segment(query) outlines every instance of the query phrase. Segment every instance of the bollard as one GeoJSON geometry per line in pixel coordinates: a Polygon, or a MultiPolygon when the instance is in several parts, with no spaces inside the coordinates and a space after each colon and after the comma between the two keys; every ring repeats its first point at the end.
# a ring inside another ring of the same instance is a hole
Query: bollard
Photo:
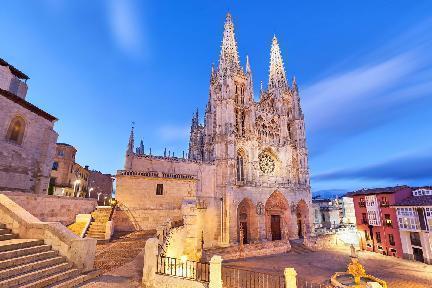
{"type": "Polygon", "coordinates": [[[210,263],[210,279],[209,288],[222,288],[222,260],[221,256],[215,255],[211,258],[210,263]]]}
{"type": "Polygon", "coordinates": [[[284,271],[285,283],[285,287],[290,288],[297,288],[297,284],[296,277],[297,273],[295,269],[293,268],[285,268],[284,271]]]}
{"type": "Polygon", "coordinates": [[[158,249],[159,240],[156,238],[151,238],[146,241],[146,242],[144,250],[144,259],[143,276],[142,281],[143,287],[150,288],[156,287],[155,286],[155,278],[157,261],[158,249]]]}

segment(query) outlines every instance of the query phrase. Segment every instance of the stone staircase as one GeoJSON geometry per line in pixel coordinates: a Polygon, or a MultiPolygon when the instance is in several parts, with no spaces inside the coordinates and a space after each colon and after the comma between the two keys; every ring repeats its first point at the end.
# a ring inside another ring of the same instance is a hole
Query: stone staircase
{"type": "Polygon", "coordinates": [[[303,244],[303,240],[290,240],[291,248],[290,252],[292,252],[298,254],[306,254],[315,252],[303,244]]]}
{"type": "Polygon", "coordinates": [[[82,275],[79,270],[74,268],[71,262],[70,264],[65,257],[59,255],[58,251],[53,250],[50,245],[46,245],[43,240],[35,239],[18,239],[4,224],[0,224],[0,288],[30,287],[34,288],[51,287],[74,287],[94,277],[88,274],[82,275]]]}
{"type": "Polygon", "coordinates": [[[98,240],[98,242],[102,242],[107,241],[105,237],[106,229],[107,222],[110,221],[110,217],[112,212],[112,207],[103,206],[99,206],[96,210],[91,213],[92,216],[92,220],[88,229],[86,233],[85,237],[93,238],[98,240]]]}

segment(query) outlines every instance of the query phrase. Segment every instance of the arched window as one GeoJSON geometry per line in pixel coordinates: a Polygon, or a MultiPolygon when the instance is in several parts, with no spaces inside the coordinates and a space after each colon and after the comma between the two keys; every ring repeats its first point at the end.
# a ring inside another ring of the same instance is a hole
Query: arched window
{"type": "Polygon", "coordinates": [[[21,144],[23,139],[25,128],[25,122],[23,118],[18,116],[13,119],[12,120],[9,126],[9,127],[6,139],[11,142],[14,142],[18,144],[21,144]]]}
{"type": "Polygon", "coordinates": [[[244,169],[243,156],[239,153],[237,156],[237,181],[244,181],[244,169]]]}

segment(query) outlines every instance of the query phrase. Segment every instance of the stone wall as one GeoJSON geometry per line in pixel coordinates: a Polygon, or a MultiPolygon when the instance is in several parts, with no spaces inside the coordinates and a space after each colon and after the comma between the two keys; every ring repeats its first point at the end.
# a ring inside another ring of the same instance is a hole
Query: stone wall
{"type": "Polygon", "coordinates": [[[111,175],[109,174],[104,174],[98,171],[92,170],[91,169],[89,177],[88,184],[89,189],[92,189],[91,193],[89,190],[89,197],[97,199],[99,198],[99,202],[102,203],[105,198],[105,196],[109,198],[113,197],[112,196],[113,188],[113,180],[111,175]]]}
{"type": "Polygon", "coordinates": [[[50,222],[59,222],[64,225],[68,225],[74,222],[77,214],[88,214],[96,209],[97,203],[95,199],[53,196],[47,195],[38,195],[20,192],[12,192],[0,191],[0,193],[5,195],[15,202],[41,221],[50,222]]]}
{"type": "Polygon", "coordinates": [[[5,96],[0,91],[0,190],[6,190],[19,191],[42,194],[47,194],[48,187],[55,149],[56,142],[58,135],[53,129],[55,119],[51,121],[41,116],[44,112],[34,106],[23,101],[18,104],[10,99],[16,100],[13,95],[5,96]],[[15,117],[23,119],[25,128],[21,144],[14,143],[7,140],[7,135],[10,124],[15,117]]]}
{"type": "Polygon", "coordinates": [[[4,66],[0,65],[0,87],[1,89],[9,91],[15,94],[21,98],[25,99],[27,92],[27,88],[28,90],[27,84],[21,80],[13,74],[8,66],[4,66]]]}
{"type": "Polygon", "coordinates": [[[181,207],[183,198],[192,195],[196,195],[197,184],[195,179],[182,179],[163,177],[161,173],[160,176],[150,177],[139,175],[125,175],[117,174],[116,185],[116,198],[119,204],[114,214],[114,220],[115,230],[123,231],[140,230],[153,230],[164,224],[169,220],[174,221],[182,219],[181,207]],[[163,191],[162,195],[156,195],[157,184],[163,184],[163,191]]]}
{"type": "Polygon", "coordinates": [[[155,283],[157,283],[157,287],[160,288],[174,288],[172,287],[181,288],[205,288],[209,287],[207,283],[203,283],[201,282],[184,279],[172,276],[171,276],[156,274],[155,277],[155,283]]]}

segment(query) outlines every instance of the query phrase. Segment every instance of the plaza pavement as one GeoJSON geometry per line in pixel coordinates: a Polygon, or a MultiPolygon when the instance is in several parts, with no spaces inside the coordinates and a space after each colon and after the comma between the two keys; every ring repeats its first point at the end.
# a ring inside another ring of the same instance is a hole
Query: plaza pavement
{"type": "MultiPolygon", "coordinates": [[[[350,260],[350,249],[344,247],[337,250],[329,250],[299,254],[292,252],[286,254],[282,254],[229,261],[226,265],[240,267],[264,272],[283,273],[284,267],[295,267],[299,277],[315,283],[321,283],[328,280],[334,272],[341,271],[345,271],[350,260]]],[[[367,273],[387,281],[389,288],[432,288],[432,265],[427,265],[423,263],[405,260],[370,252],[358,252],[360,263],[364,265],[367,273]]]]}

